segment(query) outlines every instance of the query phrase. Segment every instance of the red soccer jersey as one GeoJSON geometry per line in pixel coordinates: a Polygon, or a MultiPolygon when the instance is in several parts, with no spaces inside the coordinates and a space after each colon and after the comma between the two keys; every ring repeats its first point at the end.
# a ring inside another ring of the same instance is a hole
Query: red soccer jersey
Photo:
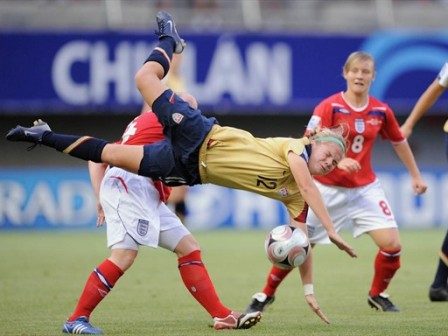
{"type": "Polygon", "coordinates": [[[149,111],[144,113],[143,113],[135,118],[129,123],[124,132],[121,139],[118,143],[130,145],[142,145],[154,143],[160,141],[164,139],[163,130],[162,126],[158,120],[157,116],[153,112],[149,111]]]}
{"type": "Polygon", "coordinates": [[[361,109],[354,109],[345,101],[342,92],[333,95],[322,101],[315,109],[307,129],[310,130],[315,128],[319,124],[323,127],[331,127],[340,124],[345,124],[349,130],[348,135],[349,145],[346,157],[352,158],[358,161],[362,168],[356,173],[349,174],[337,168],[327,175],[323,176],[315,176],[316,180],[324,184],[329,185],[351,188],[367,185],[375,180],[376,176],[371,165],[371,157],[373,145],[379,133],[383,139],[387,139],[394,143],[399,143],[405,140],[400,131],[398,123],[390,107],[373,97],[369,95],[369,101],[366,107],[361,109]]]}
{"type": "MultiPolygon", "coordinates": [[[[120,141],[118,141],[119,144],[134,145],[142,145],[154,143],[164,139],[163,128],[154,112],[148,111],[135,118],[129,123],[124,132],[120,141]]],[[[171,188],[158,181],[153,181],[155,187],[159,192],[161,201],[166,202],[171,192],[171,188]]]]}

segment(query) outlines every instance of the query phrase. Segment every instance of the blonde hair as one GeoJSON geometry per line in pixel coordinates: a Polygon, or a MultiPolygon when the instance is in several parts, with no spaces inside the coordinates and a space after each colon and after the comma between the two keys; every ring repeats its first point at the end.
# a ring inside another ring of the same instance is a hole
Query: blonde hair
{"type": "Polygon", "coordinates": [[[330,128],[326,128],[316,129],[315,132],[309,134],[308,137],[310,140],[314,140],[317,143],[332,142],[337,144],[342,148],[344,155],[347,151],[348,147],[348,139],[347,141],[348,129],[345,124],[341,124],[330,128]]]}
{"type": "Polygon", "coordinates": [[[371,61],[373,64],[373,69],[375,72],[375,63],[374,59],[372,55],[366,52],[362,51],[355,51],[350,54],[347,59],[343,67],[343,75],[347,73],[350,69],[353,63],[358,60],[365,61],[371,61]]]}

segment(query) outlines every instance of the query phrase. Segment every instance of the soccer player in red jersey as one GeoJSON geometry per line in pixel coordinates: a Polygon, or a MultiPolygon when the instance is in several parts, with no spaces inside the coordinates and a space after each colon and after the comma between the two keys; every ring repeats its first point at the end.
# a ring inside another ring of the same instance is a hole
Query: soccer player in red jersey
{"type": "MultiPolygon", "coordinates": [[[[63,326],[63,332],[70,334],[103,334],[102,330],[91,325],[89,321],[92,312],[111,290],[124,273],[131,267],[137,256],[140,246],[161,247],[174,252],[178,258],[178,268],[185,286],[194,297],[212,317],[215,329],[241,329],[250,328],[258,322],[261,316],[258,312],[254,314],[242,314],[232,311],[221,303],[205,266],[202,261],[200,247],[193,235],[188,231],[177,216],[171,212],[165,204],[171,192],[171,188],[158,181],[131,173],[117,167],[110,167],[105,164],[89,162],[89,168],[91,179],[98,201],[98,214],[97,227],[107,222],[107,241],[111,252],[110,257],[103,261],[91,274],[86,283],[75,310],[63,326]]],[[[143,113],[130,122],[118,143],[130,145],[138,145],[155,143],[164,139],[162,126],[153,112],[149,111],[143,113]]],[[[194,97],[186,93],[178,94],[193,107],[197,109],[197,103],[194,97]]]]}
{"type": "MultiPolygon", "coordinates": [[[[427,189],[406,139],[401,134],[398,123],[391,109],[388,105],[369,95],[369,88],[375,77],[375,66],[373,57],[365,52],[357,51],[349,56],[343,68],[343,75],[347,83],[346,91],[337,93],[325,99],[316,107],[307,127],[308,133],[322,127],[330,127],[342,124],[348,126],[348,139],[350,143],[346,157],[339,162],[336,169],[324,176],[313,176],[338,232],[347,222],[352,224],[354,237],[368,233],[379,249],[374,262],[374,275],[368,295],[368,302],[370,306],[381,311],[394,312],[399,311],[398,307],[391,302],[385,292],[400,265],[401,244],[397,225],[383,189],[372,168],[371,162],[372,148],[378,136],[390,141],[395,151],[408,170],[412,178],[412,186],[415,194],[423,194],[427,189]]],[[[255,294],[247,311],[262,311],[265,306],[273,302],[276,289],[290,271],[280,269],[274,266],[269,273],[265,287],[262,292],[255,294]]],[[[328,236],[311,208],[307,218],[308,235],[312,244],[329,243],[328,236]]]]}

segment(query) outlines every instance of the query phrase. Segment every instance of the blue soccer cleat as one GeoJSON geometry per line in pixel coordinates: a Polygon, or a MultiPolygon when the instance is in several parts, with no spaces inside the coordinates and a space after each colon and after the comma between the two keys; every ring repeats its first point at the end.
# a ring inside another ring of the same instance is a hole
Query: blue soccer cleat
{"type": "Polygon", "coordinates": [[[91,325],[86,317],[82,316],[72,322],[66,321],[63,326],[62,332],[68,334],[89,334],[87,335],[96,334],[103,334],[103,330],[96,328],[91,325]]]}
{"type": "Polygon", "coordinates": [[[51,132],[49,125],[40,119],[34,121],[34,123],[32,127],[27,128],[19,125],[12,129],[7,133],[6,138],[8,141],[29,142],[34,144],[27,150],[33,149],[37,144],[42,144],[42,139],[46,131],[47,132],[51,132]]]}
{"type": "Polygon", "coordinates": [[[172,17],[168,12],[164,11],[159,11],[156,17],[158,28],[155,32],[159,39],[163,38],[168,36],[173,38],[175,42],[175,46],[174,53],[181,54],[184,49],[186,45],[185,40],[181,39],[177,31],[175,22],[172,17]]]}

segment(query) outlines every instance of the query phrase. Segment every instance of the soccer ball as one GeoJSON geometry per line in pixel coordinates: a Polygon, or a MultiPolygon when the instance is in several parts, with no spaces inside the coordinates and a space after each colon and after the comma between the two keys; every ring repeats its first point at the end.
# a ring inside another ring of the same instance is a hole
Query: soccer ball
{"type": "Polygon", "coordinates": [[[302,265],[308,256],[310,248],[310,243],[307,236],[301,229],[288,225],[282,225],[276,227],[270,231],[265,240],[265,249],[268,259],[276,266],[283,269],[291,269],[302,265]]]}

